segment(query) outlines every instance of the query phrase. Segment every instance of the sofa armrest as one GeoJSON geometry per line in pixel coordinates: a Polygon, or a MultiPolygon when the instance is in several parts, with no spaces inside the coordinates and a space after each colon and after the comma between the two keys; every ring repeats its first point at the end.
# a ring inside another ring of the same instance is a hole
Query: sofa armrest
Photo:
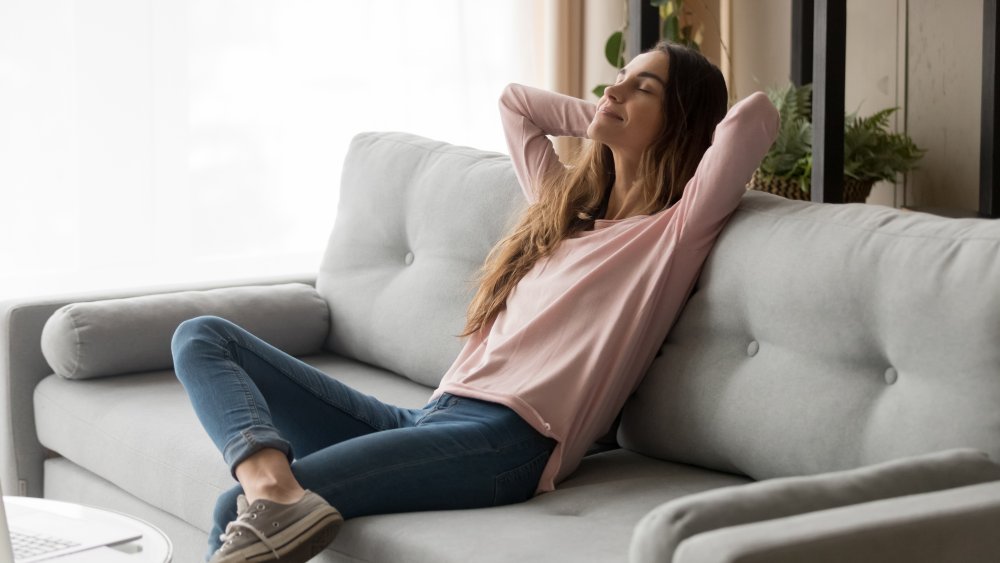
{"type": "Polygon", "coordinates": [[[852,505],[1000,480],[1000,466],[990,460],[984,453],[969,449],[955,449],[896,460],[854,469],[814,475],[771,479],[749,484],[710,490],[672,500],[652,510],[636,525],[630,546],[629,559],[631,563],[641,563],[671,561],[678,546],[688,538],[714,530],[852,505]]]}
{"type": "Polygon", "coordinates": [[[41,333],[46,322],[57,309],[72,303],[127,298],[183,291],[196,291],[230,287],[292,283],[315,284],[315,277],[310,275],[294,275],[279,277],[264,277],[223,282],[153,287],[111,292],[93,292],[47,297],[35,297],[0,301],[0,480],[5,494],[42,496],[42,465],[45,455],[44,449],[38,442],[35,429],[33,406],[33,391],[39,381],[53,372],[43,356],[41,348],[41,333]]]}
{"type": "Polygon", "coordinates": [[[1000,558],[1000,481],[872,502],[716,530],[694,536],[680,544],[673,563],[787,563],[795,562],[828,563],[848,561],[855,563],[938,563],[942,562],[993,563],[1000,558]]]}

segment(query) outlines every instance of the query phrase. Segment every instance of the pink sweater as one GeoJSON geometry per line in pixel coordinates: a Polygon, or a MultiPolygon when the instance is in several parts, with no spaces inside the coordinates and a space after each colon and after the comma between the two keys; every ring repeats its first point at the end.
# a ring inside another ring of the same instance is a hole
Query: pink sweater
{"type": "MultiPolygon", "coordinates": [[[[745,191],[745,185],[772,143],[778,127],[778,114],[765,95],[757,92],[734,106],[716,128],[713,140],[679,202],[667,210],[618,220],[597,220],[594,228],[562,241],[552,255],[537,262],[510,294],[505,308],[488,327],[469,338],[433,396],[447,393],[508,405],[542,434],[558,441],[539,482],[537,492],[550,491],[576,468],[591,444],[607,432],[620,409],[648,369],[687,298],[714,241],[745,191]]],[[[583,137],[595,113],[595,105],[578,99],[520,85],[509,85],[500,99],[501,116],[515,170],[527,200],[534,202],[540,178],[550,167],[561,166],[547,135],[583,137]]]]}

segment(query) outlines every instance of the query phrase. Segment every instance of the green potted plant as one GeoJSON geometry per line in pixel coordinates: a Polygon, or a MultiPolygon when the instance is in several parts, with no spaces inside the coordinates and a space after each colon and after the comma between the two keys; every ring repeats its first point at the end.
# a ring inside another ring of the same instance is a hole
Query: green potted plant
{"type": "MultiPolygon", "coordinates": [[[[895,181],[897,174],[914,169],[925,151],[917,147],[906,133],[893,133],[888,129],[889,119],[898,108],[887,108],[867,117],[860,117],[855,113],[845,114],[844,149],[844,202],[864,202],[870,193],[873,184],[880,180],[895,181]]],[[[747,186],[793,199],[809,200],[812,165],[811,137],[811,85],[796,86],[789,85],[783,88],[769,91],[768,95],[779,112],[781,122],[777,138],[747,186]]]]}

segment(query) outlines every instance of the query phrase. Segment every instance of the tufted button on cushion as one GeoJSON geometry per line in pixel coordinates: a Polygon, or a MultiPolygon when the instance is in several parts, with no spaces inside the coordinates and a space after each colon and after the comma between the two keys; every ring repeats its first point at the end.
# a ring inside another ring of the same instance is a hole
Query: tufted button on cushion
{"type": "Polygon", "coordinates": [[[462,348],[463,340],[455,336],[464,329],[466,308],[474,293],[478,271],[492,247],[511,229],[526,203],[507,155],[452,145],[402,133],[361,133],[353,139],[343,170],[337,214],[315,288],[330,306],[330,328],[326,349],[399,374],[432,388],[436,386],[462,348]],[[418,268],[409,268],[419,251],[422,257],[418,268]]]}
{"type": "Polygon", "coordinates": [[[896,369],[892,367],[886,369],[884,376],[885,384],[890,385],[894,384],[897,380],[898,376],[896,369]]]}
{"type": "Polygon", "coordinates": [[[759,350],[759,343],[755,340],[750,342],[747,349],[747,355],[751,357],[755,356],[759,350]]]}
{"type": "Polygon", "coordinates": [[[1000,460],[1000,409],[996,408],[1000,390],[1000,309],[1000,222],[979,219],[952,219],[867,205],[836,205],[794,201],[750,190],[726,224],[700,272],[699,291],[689,297],[662,350],[624,408],[617,438],[622,447],[654,458],[740,474],[760,479],[827,472],[955,447],[974,447],[1000,460]],[[767,352],[748,361],[750,340],[767,342],[767,352]],[[904,365],[907,378],[905,386],[893,383],[904,365]],[[942,425],[942,412],[962,412],[942,425]],[[906,420],[907,432],[899,432],[899,420],[906,420]]]}

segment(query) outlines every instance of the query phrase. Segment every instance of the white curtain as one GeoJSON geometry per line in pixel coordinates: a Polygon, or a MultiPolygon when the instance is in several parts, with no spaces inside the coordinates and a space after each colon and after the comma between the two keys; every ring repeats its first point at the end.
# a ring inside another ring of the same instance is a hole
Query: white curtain
{"type": "Polygon", "coordinates": [[[336,213],[340,167],[351,136],[363,130],[400,130],[485,149],[505,151],[495,102],[502,88],[511,81],[544,86],[544,7],[532,0],[385,0],[375,1],[267,0],[0,0],[0,298],[18,295],[315,271],[336,213]]]}

